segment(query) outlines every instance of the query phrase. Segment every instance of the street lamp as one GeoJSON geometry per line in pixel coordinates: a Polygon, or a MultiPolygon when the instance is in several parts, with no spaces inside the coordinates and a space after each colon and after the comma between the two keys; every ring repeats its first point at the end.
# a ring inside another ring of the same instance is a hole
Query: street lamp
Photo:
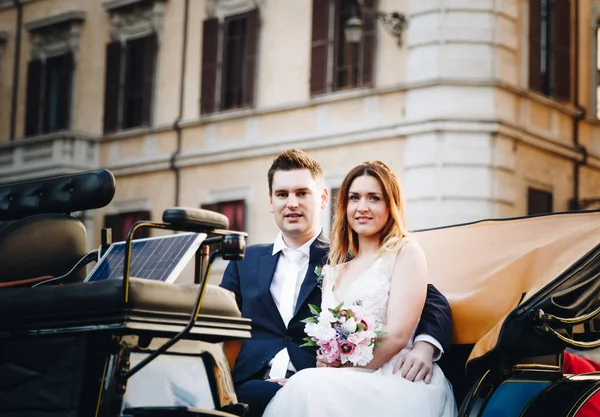
{"type": "MultiPolygon", "coordinates": [[[[396,12],[387,13],[378,11],[371,11],[363,9],[363,15],[367,18],[371,18],[380,20],[387,32],[396,38],[398,46],[402,46],[402,35],[408,24],[407,18],[403,14],[396,12]]],[[[358,16],[353,16],[346,21],[344,32],[346,41],[353,44],[358,44],[362,40],[363,32],[363,21],[358,16]]]]}

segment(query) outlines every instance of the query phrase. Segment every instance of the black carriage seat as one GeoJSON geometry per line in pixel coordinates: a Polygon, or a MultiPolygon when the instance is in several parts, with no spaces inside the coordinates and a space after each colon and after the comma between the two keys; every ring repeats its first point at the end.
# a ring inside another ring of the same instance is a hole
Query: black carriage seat
{"type": "MultiPolygon", "coordinates": [[[[54,277],[65,275],[86,253],[86,231],[84,225],[69,213],[102,207],[111,202],[115,192],[115,181],[113,175],[106,169],[93,171],[7,185],[0,187],[0,222],[12,222],[0,230],[0,288],[22,283],[26,284],[49,276],[54,277]]],[[[61,283],[82,281],[85,277],[85,270],[81,269],[67,277],[61,283]]]]}
{"type": "MultiPolygon", "coordinates": [[[[103,207],[109,204],[115,194],[115,179],[107,169],[81,173],[0,186],[0,221],[15,220],[0,231],[0,333],[86,326],[115,325],[135,327],[136,323],[158,321],[163,324],[152,324],[155,331],[174,325],[184,324],[188,321],[198,293],[198,285],[176,285],[135,278],[130,278],[129,301],[125,304],[122,280],[109,280],[83,284],[85,269],[70,279],[57,281],[62,285],[43,285],[30,289],[32,281],[49,276],[55,277],[65,274],[86,254],[86,232],[82,223],[71,216],[71,212],[103,207]]],[[[213,323],[225,320],[236,329],[238,319],[247,338],[248,322],[242,318],[232,293],[219,287],[207,285],[200,314],[205,322],[213,323]]],[[[176,228],[192,230],[197,229],[211,230],[222,226],[227,217],[206,210],[176,208],[164,211],[163,220],[176,228]]],[[[232,337],[238,330],[232,329],[232,337]]]]}
{"type": "MultiPolygon", "coordinates": [[[[62,328],[77,326],[90,326],[115,325],[127,322],[129,327],[135,327],[135,322],[146,323],[150,321],[163,323],[165,327],[172,324],[180,325],[188,321],[198,292],[198,285],[176,285],[136,278],[130,278],[129,305],[123,303],[123,288],[121,280],[108,280],[91,283],[77,283],[64,286],[41,286],[34,288],[9,288],[0,290],[0,331],[26,331],[31,329],[62,328]]],[[[217,323],[224,319],[235,322],[240,318],[240,324],[245,325],[232,293],[216,286],[207,285],[205,294],[200,312],[199,323],[217,323]]],[[[154,329],[159,332],[161,325],[155,324],[154,329]]]]}

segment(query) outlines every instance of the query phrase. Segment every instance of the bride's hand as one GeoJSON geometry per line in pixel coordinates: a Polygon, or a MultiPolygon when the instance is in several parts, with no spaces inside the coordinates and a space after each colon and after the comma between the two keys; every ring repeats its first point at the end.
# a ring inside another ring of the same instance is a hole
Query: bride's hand
{"type": "Polygon", "coordinates": [[[412,382],[424,381],[428,385],[431,381],[433,370],[433,358],[436,348],[432,345],[424,341],[417,341],[410,351],[400,356],[394,367],[394,373],[400,371],[402,376],[406,379],[412,382]]]}
{"type": "Polygon", "coordinates": [[[328,362],[325,358],[321,356],[317,356],[317,360],[316,365],[317,368],[322,367],[336,367],[336,368],[341,366],[341,361],[337,360],[333,362],[328,362]]]}

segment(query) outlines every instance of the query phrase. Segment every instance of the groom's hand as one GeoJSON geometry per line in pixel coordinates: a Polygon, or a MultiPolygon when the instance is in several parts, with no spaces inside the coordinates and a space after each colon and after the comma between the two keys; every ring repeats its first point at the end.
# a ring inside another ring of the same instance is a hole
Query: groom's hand
{"type": "Polygon", "coordinates": [[[273,379],[269,379],[266,381],[276,383],[282,386],[287,382],[288,378],[277,378],[273,379]]]}
{"type": "Polygon", "coordinates": [[[412,382],[424,381],[428,385],[431,381],[433,370],[433,359],[436,349],[434,346],[427,342],[418,340],[410,351],[400,356],[394,368],[394,373],[400,371],[402,376],[406,379],[412,382]]]}

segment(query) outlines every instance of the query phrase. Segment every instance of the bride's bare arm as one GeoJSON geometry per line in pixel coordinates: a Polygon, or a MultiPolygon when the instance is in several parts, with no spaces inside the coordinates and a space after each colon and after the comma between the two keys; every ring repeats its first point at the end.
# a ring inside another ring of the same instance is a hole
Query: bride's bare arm
{"type": "Polygon", "coordinates": [[[371,369],[377,369],[406,347],[416,326],[425,302],[427,287],[427,266],[425,256],[420,246],[414,241],[408,241],[397,257],[393,271],[387,314],[387,333],[381,340],[381,344],[374,349],[374,356],[371,362],[364,367],[371,369]]]}

